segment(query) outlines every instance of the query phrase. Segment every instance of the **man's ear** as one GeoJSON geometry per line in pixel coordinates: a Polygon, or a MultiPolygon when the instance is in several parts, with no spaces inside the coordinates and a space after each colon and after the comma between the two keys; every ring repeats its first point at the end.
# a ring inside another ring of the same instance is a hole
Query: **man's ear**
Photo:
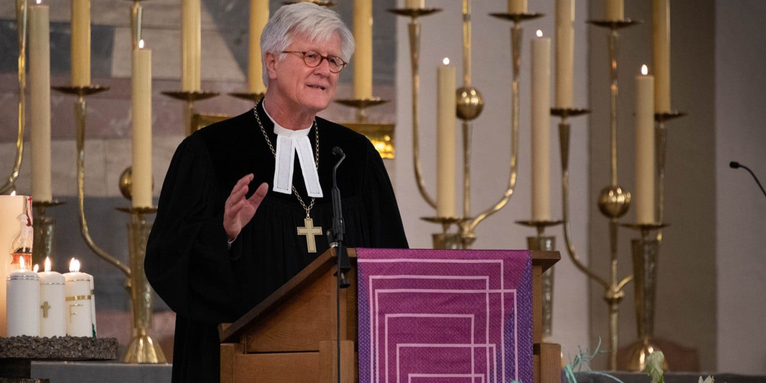
{"type": "Polygon", "coordinates": [[[265,52],[265,58],[266,68],[269,80],[272,80],[276,78],[276,67],[278,64],[278,55],[271,52],[265,52]]]}

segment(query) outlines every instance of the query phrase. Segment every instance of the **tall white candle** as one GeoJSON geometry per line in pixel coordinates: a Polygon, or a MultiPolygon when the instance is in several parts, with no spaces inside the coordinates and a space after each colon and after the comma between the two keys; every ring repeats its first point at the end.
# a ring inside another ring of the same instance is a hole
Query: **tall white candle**
{"type": "Polygon", "coordinates": [[[354,97],[357,99],[365,99],[372,98],[372,27],[373,23],[372,12],[372,0],[354,0],[354,37],[356,44],[356,49],[354,55],[354,97]]]}
{"type": "Polygon", "coordinates": [[[22,258],[21,268],[10,273],[7,279],[7,311],[8,337],[25,335],[32,336],[40,336],[40,312],[39,308],[40,288],[40,282],[38,274],[28,269],[29,265],[25,264],[22,258]]]}
{"type": "Polygon", "coordinates": [[[624,19],[624,0],[606,0],[606,20],[618,21],[624,19]]]}
{"type": "Polygon", "coordinates": [[[405,0],[405,7],[411,9],[421,9],[425,7],[425,5],[424,0],[405,0]]]}
{"type": "MultiPolygon", "coordinates": [[[[23,213],[26,199],[26,196],[6,195],[0,195],[0,277],[5,281],[11,271],[10,257],[11,245],[12,240],[19,230],[19,224],[16,218],[23,213]]],[[[0,336],[7,336],[6,303],[6,283],[0,283],[0,336]]]]}
{"type": "Polygon", "coordinates": [[[57,272],[51,270],[51,263],[49,258],[45,259],[45,271],[38,273],[40,280],[40,295],[39,299],[40,321],[40,336],[46,337],[61,336],[66,336],[65,281],[64,276],[57,272]]]}
{"type": "Polygon", "coordinates": [[[201,59],[201,5],[200,0],[182,0],[182,91],[201,91],[200,75],[201,59]]]}
{"type": "Polygon", "coordinates": [[[252,93],[261,93],[265,92],[265,87],[262,76],[263,72],[262,59],[260,41],[262,31],[269,18],[269,0],[250,0],[250,7],[249,51],[248,70],[248,90],[252,93]]]}
{"type": "Polygon", "coordinates": [[[656,112],[671,112],[670,59],[670,9],[669,0],[654,0],[653,9],[653,41],[654,75],[656,79],[655,96],[655,108],[656,112]]]}
{"type": "Polygon", "coordinates": [[[71,0],[71,78],[73,86],[90,86],[91,82],[91,4],[90,0],[71,0]]]}
{"type": "Polygon", "coordinates": [[[449,65],[449,59],[445,58],[442,66],[437,67],[437,217],[455,217],[455,200],[456,185],[455,181],[456,169],[455,161],[456,109],[456,68],[449,65]]]}
{"type": "Polygon", "coordinates": [[[575,17],[575,0],[556,0],[556,80],[555,106],[559,108],[569,108],[573,107],[573,67],[574,45],[574,30],[573,26],[575,17]]]}
{"type": "Polygon", "coordinates": [[[132,153],[132,207],[152,207],[152,91],[151,50],[142,49],[144,40],[140,40],[138,49],[133,50],[132,77],[132,114],[133,130],[132,153]]]}
{"type": "Polygon", "coordinates": [[[47,202],[52,200],[51,181],[51,131],[50,74],[49,7],[44,5],[34,5],[29,7],[29,56],[30,66],[29,70],[31,103],[30,108],[32,152],[32,196],[37,201],[47,202]]]}
{"type": "Polygon", "coordinates": [[[70,264],[70,272],[64,274],[65,280],[66,310],[66,331],[68,336],[91,337],[93,336],[91,288],[91,279],[89,275],[79,271],[80,264],[77,260],[73,258],[70,264]]]}
{"type": "Polygon", "coordinates": [[[520,14],[527,13],[528,11],[528,7],[527,0],[508,0],[508,13],[516,14],[520,14]]]}
{"type": "Polygon", "coordinates": [[[545,221],[551,219],[550,204],[550,75],[550,56],[551,42],[550,38],[542,37],[542,31],[537,31],[537,38],[532,40],[531,49],[532,53],[531,62],[531,121],[532,125],[531,134],[532,147],[531,178],[532,219],[536,221],[545,221]]]}
{"type": "Polygon", "coordinates": [[[636,181],[635,192],[637,223],[655,223],[654,191],[655,169],[655,146],[654,123],[654,77],[649,75],[645,64],[642,68],[642,75],[636,76],[636,181]]]}

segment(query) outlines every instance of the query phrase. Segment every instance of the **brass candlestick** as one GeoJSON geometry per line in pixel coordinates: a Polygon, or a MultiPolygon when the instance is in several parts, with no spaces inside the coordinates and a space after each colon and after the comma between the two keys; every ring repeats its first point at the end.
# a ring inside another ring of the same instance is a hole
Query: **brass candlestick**
{"type": "Polygon", "coordinates": [[[609,29],[607,37],[608,49],[610,89],[610,167],[611,183],[600,191],[598,202],[599,209],[605,217],[609,219],[610,269],[610,278],[609,282],[596,276],[593,272],[587,271],[581,264],[577,267],[590,277],[600,282],[605,290],[604,298],[609,306],[609,347],[610,357],[609,366],[610,370],[616,370],[617,366],[618,332],[618,307],[624,296],[623,287],[631,280],[632,276],[626,277],[619,282],[617,276],[618,223],[617,219],[624,215],[629,209],[630,203],[630,193],[622,189],[618,184],[617,169],[617,141],[618,115],[617,111],[618,89],[618,64],[619,42],[619,30],[640,24],[640,21],[625,19],[621,20],[603,20],[587,21],[593,25],[609,29]]]}
{"type": "Polygon", "coordinates": [[[433,223],[441,224],[443,229],[442,233],[436,233],[432,234],[433,246],[434,249],[460,249],[462,244],[461,236],[459,232],[451,232],[450,229],[453,224],[458,224],[464,219],[457,217],[421,217],[422,220],[433,223]]]}
{"type": "Polygon", "coordinates": [[[15,183],[19,175],[23,157],[26,108],[26,49],[28,18],[28,0],[16,0],[16,14],[19,52],[18,53],[18,107],[16,153],[14,163],[11,172],[6,181],[0,188],[0,194],[9,193],[15,189],[15,183]]]}
{"type": "Polygon", "coordinates": [[[184,131],[187,137],[196,131],[197,127],[192,125],[193,117],[195,113],[194,105],[195,101],[199,101],[211,98],[219,95],[219,92],[197,91],[165,91],[167,92],[162,92],[162,94],[178,100],[186,101],[186,104],[184,118],[184,124],[185,126],[184,131]]]}
{"type": "MultiPolygon", "coordinates": [[[[552,266],[542,274],[542,312],[543,342],[547,341],[552,335],[553,304],[554,282],[554,270],[552,266]]],[[[517,221],[516,223],[524,226],[536,228],[537,236],[527,237],[527,246],[528,250],[555,251],[555,237],[543,235],[546,227],[563,224],[563,221],[540,221],[531,220],[527,221],[517,221]]]]}
{"type": "MultiPolygon", "coordinates": [[[[652,223],[648,224],[626,224],[622,226],[640,231],[641,235],[639,239],[632,240],[633,271],[635,284],[635,297],[634,301],[638,331],[638,340],[631,344],[628,351],[629,361],[627,366],[629,370],[639,372],[644,370],[647,358],[650,354],[659,350],[652,338],[653,334],[658,258],[660,243],[656,236],[652,237],[651,232],[655,230],[659,231],[668,225],[661,223],[652,223]]],[[[663,369],[668,369],[668,363],[665,359],[663,363],[663,369]]]]}
{"type": "Polygon", "coordinates": [[[335,100],[335,102],[345,106],[356,108],[356,122],[350,122],[342,124],[357,132],[366,136],[372,143],[382,158],[387,159],[391,159],[395,158],[395,124],[389,123],[369,122],[366,108],[377,106],[389,102],[389,100],[385,100],[378,97],[363,99],[343,99],[335,100]]]}
{"type": "Polygon", "coordinates": [[[55,200],[51,201],[33,201],[32,204],[36,211],[33,217],[34,241],[33,245],[32,264],[42,264],[47,257],[52,257],[54,248],[55,226],[56,220],[52,217],[46,216],[46,209],[55,207],[64,204],[65,202],[55,200]]]}
{"type": "Polygon", "coordinates": [[[153,291],[146,277],[144,270],[144,262],[146,251],[146,245],[153,224],[146,222],[146,215],[156,213],[157,209],[153,207],[139,207],[137,208],[119,208],[118,210],[131,214],[131,221],[127,224],[129,244],[130,267],[132,272],[130,276],[132,312],[132,329],[131,338],[125,354],[121,360],[125,363],[166,363],[166,359],[160,346],[148,335],[147,330],[152,328],[152,311],[153,291]]]}
{"type": "MultiPolygon", "coordinates": [[[[656,123],[655,132],[655,138],[657,157],[658,181],[658,191],[657,218],[659,222],[664,222],[664,186],[666,163],[667,131],[665,127],[665,122],[688,115],[685,112],[673,111],[671,112],[655,113],[655,119],[656,123]]],[[[661,228],[657,230],[657,240],[662,244],[663,232],[661,228]]]]}

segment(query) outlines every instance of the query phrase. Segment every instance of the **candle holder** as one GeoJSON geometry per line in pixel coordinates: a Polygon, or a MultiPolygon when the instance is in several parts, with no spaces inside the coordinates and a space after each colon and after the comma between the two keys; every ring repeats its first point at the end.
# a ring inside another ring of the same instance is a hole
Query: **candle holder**
{"type": "Polygon", "coordinates": [[[160,346],[151,337],[147,332],[152,326],[152,309],[153,291],[146,277],[144,270],[144,262],[146,251],[146,245],[153,224],[146,222],[146,215],[156,213],[156,207],[138,207],[134,208],[118,208],[119,211],[131,214],[131,220],[127,225],[129,244],[129,260],[131,271],[130,280],[130,289],[132,313],[132,335],[125,354],[122,358],[123,363],[166,363],[166,359],[160,346]]]}
{"type": "MultiPolygon", "coordinates": [[[[655,141],[657,154],[658,184],[658,201],[656,215],[659,222],[664,222],[664,187],[666,164],[667,131],[665,127],[665,122],[686,116],[687,112],[671,111],[673,112],[655,113],[655,119],[656,123],[655,132],[655,141]]],[[[663,229],[657,230],[657,240],[662,244],[663,234],[663,229]]]]}
{"type": "Polygon", "coordinates": [[[357,112],[356,116],[357,122],[362,123],[367,123],[368,119],[368,116],[366,111],[368,107],[373,107],[387,103],[390,101],[377,97],[371,97],[373,98],[355,99],[339,99],[335,100],[335,102],[342,105],[351,107],[356,108],[357,112]]]}
{"type": "MultiPolygon", "coordinates": [[[[554,270],[553,266],[542,273],[542,312],[543,342],[546,342],[552,335],[553,304],[554,282],[554,270]]],[[[542,221],[531,220],[527,221],[518,221],[515,223],[524,226],[537,228],[537,236],[527,237],[527,246],[528,250],[555,251],[555,237],[551,236],[545,236],[544,232],[547,227],[562,224],[563,220],[553,221],[542,221]]]]}
{"type": "Polygon", "coordinates": [[[250,101],[254,104],[256,104],[264,97],[265,93],[266,92],[259,92],[255,93],[247,92],[232,92],[234,93],[229,93],[230,96],[241,99],[250,101]]]}
{"type": "MultiPolygon", "coordinates": [[[[330,7],[336,5],[336,3],[332,1],[326,1],[312,0],[308,2],[311,2],[320,6],[326,7],[330,7]]],[[[295,4],[301,1],[286,1],[282,3],[285,5],[295,4]]]]}
{"type": "Polygon", "coordinates": [[[368,121],[367,108],[377,106],[389,102],[389,100],[385,100],[378,97],[363,99],[339,99],[334,102],[357,109],[356,118],[356,122],[342,124],[367,137],[372,143],[382,158],[386,159],[391,159],[395,157],[395,125],[391,123],[374,123],[368,121]]]}
{"type": "Polygon", "coordinates": [[[205,100],[219,95],[219,92],[197,91],[166,91],[161,93],[177,100],[186,101],[186,105],[184,117],[185,131],[187,137],[196,131],[197,127],[192,124],[193,117],[195,113],[194,104],[197,101],[205,100]]]}
{"type": "Polygon", "coordinates": [[[53,253],[55,236],[55,226],[56,220],[52,217],[46,216],[46,209],[56,207],[66,203],[62,201],[54,200],[52,201],[33,201],[32,206],[37,210],[33,217],[34,240],[32,259],[32,264],[42,264],[47,257],[52,257],[53,253]]]}
{"type": "MultiPolygon", "coordinates": [[[[652,339],[654,320],[658,257],[660,245],[660,241],[651,235],[651,231],[658,231],[669,225],[661,223],[652,223],[648,224],[627,224],[621,225],[639,231],[641,235],[639,239],[631,240],[633,263],[633,272],[635,280],[635,297],[634,301],[638,331],[638,339],[629,346],[627,368],[632,371],[643,371],[648,357],[652,352],[661,351],[652,339]]],[[[668,362],[663,360],[663,369],[668,369],[668,362]]]]}
{"type": "Polygon", "coordinates": [[[450,232],[450,229],[452,225],[461,223],[464,219],[459,217],[421,217],[422,220],[433,223],[442,224],[443,233],[436,233],[432,234],[433,246],[434,249],[461,249],[462,239],[460,233],[450,232]]]}
{"type": "Polygon", "coordinates": [[[18,108],[17,129],[16,152],[14,163],[10,174],[7,178],[5,183],[0,188],[0,194],[9,193],[15,189],[15,183],[19,175],[23,157],[26,108],[26,50],[28,19],[28,0],[16,0],[16,15],[18,38],[18,45],[19,49],[18,56],[18,108]]]}
{"type": "Polygon", "coordinates": [[[420,17],[424,17],[441,11],[441,9],[435,8],[405,8],[401,9],[391,9],[388,11],[397,15],[411,18],[408,28],[410,44],[410,53],[412,77],[412,137],[413,163],[417,187],[419,192],[428,205],[435,209],[436,205],[435,199],[431,197],[426,189],[422,173],[422,167],[420,159],[419,142],[419,105],[420,83],[419,65],[421,34],[421,29],[420,17]]]}

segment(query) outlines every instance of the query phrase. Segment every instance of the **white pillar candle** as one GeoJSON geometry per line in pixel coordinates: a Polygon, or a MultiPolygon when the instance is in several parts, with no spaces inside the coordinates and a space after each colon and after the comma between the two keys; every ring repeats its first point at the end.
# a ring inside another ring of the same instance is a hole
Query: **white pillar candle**
{"type": "Polygon", "coordinates": [[[455,181],[456,169],[455,160],[456,110],[456,68],[449,65],[449,59],[445,58],[442,66],[437,67],[437,190],[437,217],[455,217],[455,195],[456,189],[455,181]]]}
{"type": "Polygon", "coordinates": [[[559,108],[569,108],[573,107],[573,67],[574,45],[574,30],[573,26],[575,17],[575,0],[556,0],[556,78],[555,106],[559,108]]]}
{"type": "Polygon", "coordinates": [[[133,129],[132,152],[132,207],[152,207],[152,89],[151,50],[141,49],[144,40],[140,40],[138,49],[133,50],[132,75],[132,115],[133,129]]]}
{"type": "Polygon", "coordinates": [[[405,7],[411,9],[421,9],[425,7],[424,0],[405,0],[405,7]]]}
{"type": "Polygon", "coordinates": [[[32,152],[32,196],[37,201],[48,202],[52,200],[51,183],[51,131],[50,74],[49,7],[44,5],[31,5],[29,9],[29,59],[30,95],[31,101],[30,108],[32,152]]]}
{"type": "Polygon", "coordinates": [[[49,258],[45,259],[45,271],[38,273],[40,280],[40,295],[39,299],[40,307],[40,336],[46,337],[61,336],[66,336],[65,284],[65,277],[59,273],[51,270],[51,263],[49,258]]]}
{"type": "Polygon", "coordinates": [[[619,21],[624,19],[624,0],[606,0],[606,19],[613,21],[619,21]]]}
{"type": "Polygon", "coordinates": [[[30,265],[26,265],[22,259],[21,268],[10,273],[7,279],[7,311],[8,337],[24,335],[33,336],[40,336],[40,312],[39,308],[40,288],[40,282],[38,274],[26,268],[30,265]]]}
{"type": "Polygon", "coordinates": [[[79,261],[73,258],[70,264],[70,272],[64,274],[65,279],[66,321],[66,331],[68,336],[93,337],[91,282],[90,275],[79,272],[79,261]]]}
{"type": "MultiPolygon", "coordinates": [[[[9,258],[11,249],[11,243],[14,237],[18,233],[19,227],[17,217],[23,213],[26,197],[13,195],[0,195],[0,277],[5,281],[11,271],[9,258]]],[[[6,283],[0,283],[0,336],[7,336],[6,305],[6,283]]]]}
{"type": "Polygon", "coordinates": [[[637,223],[655,223],[654,201],[655,157],[654,112],[654,76],[649,76],[645,64],[642,68],[642,74],[636,77],[636,187],[635,195],[637,223]]]}
{"type": "Polygon", "coordinates": [[[71,74],[72,86],[91,86],[91,4],[90,0],[71,0],[71,74]]]}
{"type": "Polygon", "coordinates": [[[356,49],[354,55],[354,97],[357,99],[367,99],[372,98],[372,27],[373,23],[372,12],[372,0],[354,0],[354,37],[356,44],[356,49]]]}
{"type": "Polygon", "coordinates": [[[551,40],[542,36],[542,32],[538,30],[537,37],[532,40],[531,48],[532,52],[531,61],[531,121],[532,125],[531,134],[532,150],[531,173],[531,182],[532,219],[536,221],[545,221],[551,219],[550,206],[550,48],[551,40]]]}
{"type": "Polygon", "coordinates": [[[515,14],[523,14],[528,12],[528,7],[527,0],[508,0],[507,5],[508,3],[508,13],[515,14]]]}
{"type": "Polygon", "coordinates": [[[654,0],[653,13],[653,70],[656,82],[655,87],[655,98],[654,103],[656,112],[671,112],[670,88],[670,9],[669,0],[654,0]]]}
{"type": "Polygon", "coordinates": [[[201,91],[200,77],[201,55],[201,5],[200,0],[182,0],[182,91],[201,91]]]}
{"type": "Polygon", "coordinates": [[[250,93],[265,93],[265,87],[262,76],[263,74],[263,68],[260,41],[262,31],[269,18],[269,0],[251,0],[250,5],[249,53],[248,68],[248,89],[250,93]]]}
{"type": "Polygon", "coordinates": [[[94,280],[95,280],[93,276],[89,274],[83,273],[84,275],[88,277],[90,281],[89,283],[90,287],[91,303],[91,313],[92,331],[93,337],[97,337],[97,331],[96,310],[95,293],[94,284],[94,280]]]}

